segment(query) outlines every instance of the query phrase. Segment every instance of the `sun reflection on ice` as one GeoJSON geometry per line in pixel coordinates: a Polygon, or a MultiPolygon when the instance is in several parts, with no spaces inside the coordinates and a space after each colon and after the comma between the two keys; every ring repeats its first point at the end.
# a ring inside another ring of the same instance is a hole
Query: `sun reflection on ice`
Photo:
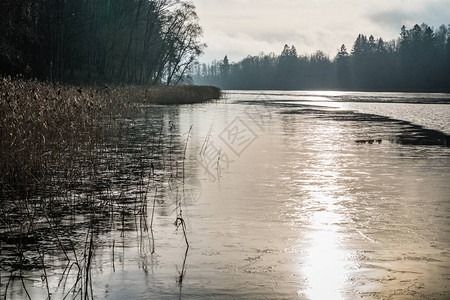
{"type": "Polygon", "coordinates": [[[303,204],[308,216],[308,225],[309,231],[307,235],[308,246],[306,250],[305,263],[302,268],[307,284],[306,290],[298,292],[310,299],[343,299],[344,286],[349,275],[346,267],[347,255],[342,243],[345,238],[346,208],[340,203],[348,196],[345,188],[340,181],[342,177],[342,161],[338,151],[333,151],[333,144],[321,142],[327,140],[331,133],[335,139],[343,133],[341,128],[331,128],[327,126],[324,130],[316,129],[318,142],[314,144],[311,155],[312,158],[304,175],[311,179],[307,185],[302,187],[303,191],[307,193],[306,200],[303,204]]]}
{"type": "Polygon", "coordinates": [[[342,299],[341,290],[345,281],[346,276],[345,263],[345,254],[339,247],[339,236],[336,226],[328,225],[324,224],[335,218],[336,214],[328,211],[324,211],[316,214],[315,218],[317,230],[311,234],[311,245],[307,251],[307,260],[306,265],[303,270],[306,275],[308,286],[306,294],[310,299],[342,299]]]}
{"type": "Polygon", "coordinates": [[[320,96],[337,97],[349,94],[349,92],[337,91],[309,91],[307,92],[309,95],[320,96]]]}

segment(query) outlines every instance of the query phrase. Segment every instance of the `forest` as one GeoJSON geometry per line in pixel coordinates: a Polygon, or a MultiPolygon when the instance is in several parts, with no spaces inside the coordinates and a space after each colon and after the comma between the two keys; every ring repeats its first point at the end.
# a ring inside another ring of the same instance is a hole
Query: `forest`
{"type": "Polygon", "coordinates": [[[231,63],[226,55],[223,60],[208,64],[196,65],[191,74],[197,84],[209,84],[228,89],[327,89],[354,90],[387,91],[450,91],[450,26],[442,25],[436,30],[425,24],[408,29],[404,25],[397,40],[385,41],[381,38],[359,34],[350,50],[345,44],[341,46],[336,56],[332,59],[321,50],[309,55],[299,54],[295,46],[285,45],[280,55],[262,53],[257,56],[249,56],[236,63],[231,63]]]}
{"type": "Polygon", "coordinates": [[[62,82],[98,84],[110,83],[155,85],[160,84],[175,84],[185,81],[187,72],[206,46],[199,41],[203,31],[199,24],[194,5],[190,1],[178,0],[81,0],[74,1],[57,0],[1,0],[0,5],[1,14],[0,21],[0,75],[19,75],[29,78],[62,82]]]}

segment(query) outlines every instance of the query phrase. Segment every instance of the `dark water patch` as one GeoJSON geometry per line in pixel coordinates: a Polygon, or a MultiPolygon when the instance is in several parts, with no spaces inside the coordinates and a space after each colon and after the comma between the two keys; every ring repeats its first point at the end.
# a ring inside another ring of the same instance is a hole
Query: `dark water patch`
{"type": "Polygon", "coordinates": [[[435,95],[432,97],[426,96],[428,97],[410,97],[406,96],[402,97],[394,96],[382,96],[374,97],[373,95],[367,96],[352,96],[352,95],[336,97],[330,97],[333,101],[340,102],[351,102],[374,103],[400,103],[423,104],[446,104],[446,105],[450,104],[450,95],[444,95],[435,95]]]}
{"type": "Polygon", "coordinates": [[[381,136],[390,141],[398,144],[409,145],[416,145],[439,146],[450,147],[450,135],[439,131],[425,128],[424,127],[410,122],[372,114],[367,114],[344,110],[332,110],[308,108],[301,109],[291,109],[281,112],[281,114],[305,115],[326,120],[330,120],[342,122],[355,122],[360,125],[371,126],[377,129],[373,136],[377,137],[366,139],[358,139],[354,141],[359,144],[368,144],[381,143],[382,139],[378,138],[381,136]]]}
{"type": "Polygon", "coordinates": [[[245,98],[257,98],[256,101],[264,100],[269,101],[274,103],[279,102],[313,101],[330,102],[382,103],[398,103],[421,104],[450,104],[450,94],[444,93],[425,94],[421,93],[399,93],[381,92],[375,93],[359,92],[331,91],[333,92],[317,91],[294,91],[290,92],[282,91],[263,91],[259,92],[251,91],[232,91],[227,93],[227,95],[240,96],[240,99],[245,98]]]}
{"type": "Polygon", "coordinates": [[[381,139],[373,140],[375,139],[365,139],[367,140],[362,139],[360,140],[355,140],[355,143],[362,144],[375,144],[373,143],[381,144],[383,140],[381,139]]]}

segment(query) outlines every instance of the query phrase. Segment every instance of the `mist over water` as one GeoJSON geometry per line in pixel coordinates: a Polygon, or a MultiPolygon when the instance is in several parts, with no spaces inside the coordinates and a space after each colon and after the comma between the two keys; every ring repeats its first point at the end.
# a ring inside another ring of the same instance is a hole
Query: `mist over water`
{"type": "MultiPolygon", "coordinates": [[[[173,125],[176,133],[162,144],[181,149],[191,125],[190,138],[186,148],[185,184],[179,186],[184,192],[182,207],[190,247],[185,262],[185,275],[180,283],[186,246],[182,232],[173,226],[177,184],[165,188],[157,197],[154,222],[155,253],[151,254],[151,244],[139,230],[139,220],[128,219],[127,229],[98,233],[92,269],[94,295],[101,299],[164,299],[183,298],[318,299],[429,298],[444,299],[450,297],[448,269],[450,262],[450,185],[450,148],[445,144],[449,135],[450,96],[445,94],[408,94],[320,92],[258,92],[227,91],[226,100],[215,103],[165,108],[156,106],[144,108],[154,113],[151,122],[173,125]],[[111,239],[116,241],[114,270],[112,266],[111,239]]],[[[144,142],[149,121],[143,116],[133,119],[129,149],[137,149],[144,142]]],[[[46,296],[46,290],[39,271],[25,271],[32,299],[46,296]]],[[[21,284],[19,280],[9,289],[8,299],[22,299],[21,284]]],[[[147,195],[150,208],[155,195],[147,195]]],[[[56,275],[51,285],[54,289],[59,279],[56,275]]],[[[8,274],[2,270],[2,279],[8,274]]]]}

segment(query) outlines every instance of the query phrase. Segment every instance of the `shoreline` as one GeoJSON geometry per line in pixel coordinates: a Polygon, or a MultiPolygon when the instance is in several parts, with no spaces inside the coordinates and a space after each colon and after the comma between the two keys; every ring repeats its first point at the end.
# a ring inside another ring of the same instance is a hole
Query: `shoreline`
{"type": "Polygon", "coordinates": [[[59,168],[63,167],[65,161],[85,150],[93,148],[98,142],[105,139],[104,128],[120,122],[119,119],[136,107],[147,104],[170,105],[192,104],[210,101],[222,98],[222,91],[218,88],[206,86],[185,86],[149,87],[128,85],[120,86],[79,86],[7,77],[0,77],[0,113],[1,121],[0,136],[1,140],[0,147],[1,154],[0,175],[0,192],[15,190],[20,194],[25,195],[38,182],[43,179],[37,179],[48,173],[56,163],[59,168]]]}
{"type": "Polygon", "coordinates": [[[346,93],[344,92],[355,93],[418,93],[441,94],[450,94],[450,90],[424,90],[416,89],[418,90],[412,89],[372,89],[374,90],[368,89],[350,89],[328,88],[321,88],[313,89],[315,88],[307,89],[309,88],[299,89],[288,89],[266,88],[254,88],[250,89],[230,88],[225,88],[221,87],[221,90],[226,91],[290,91],[288,92],[296,91],[301,91],[310,92],[314,91],[333,92],[339,92],[346,93]]]}

